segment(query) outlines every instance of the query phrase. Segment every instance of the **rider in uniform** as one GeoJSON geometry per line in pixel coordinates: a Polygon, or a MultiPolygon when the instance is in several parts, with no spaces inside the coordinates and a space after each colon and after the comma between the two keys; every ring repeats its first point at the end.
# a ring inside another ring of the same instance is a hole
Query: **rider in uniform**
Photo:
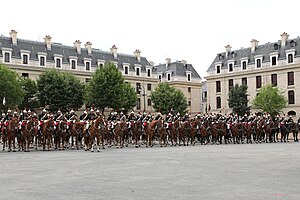
{"type": "Polygon", "coordinates": [[[80,115],[79,119],[81,120],[79,121],[85,120],[87,117],[87,111],[85,109],[84,112],[80,115]]]}

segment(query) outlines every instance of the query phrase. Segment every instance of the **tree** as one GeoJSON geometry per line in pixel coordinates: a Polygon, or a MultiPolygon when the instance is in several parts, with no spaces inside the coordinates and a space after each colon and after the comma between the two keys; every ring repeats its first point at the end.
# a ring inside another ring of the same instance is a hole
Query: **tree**
{"type": "Polygon", "coordinates": [[[16,72],[12,70],[1,64],[0,65],[0,97],[1,101],[0,108],[2,110],[4,110],[8,108],[14,108],[18,106],[21,102],[24,95],[24,92],[21,86],[21,80],[16,72]],[[3,100],[5,96],[5,105],[3,105],[3,100]]]}
{"type": "Polygon", "coordinates": [[[25,94],[21,103],[19,106],[20,109],[30,108],[31,109],[38,108],[39,106],[39,102],[37,96],[37,94],[38,90],[37,85],[35,81],[30,79],[23,79],[21,82],[22,87],[25,93],[25,94]]]}
{"type": "Polygon", "coordinates": [[[240,85],[236,84],[234,87],[229,90],[228,99],[228,104],[231,109],[232,107],[232,112],[235,113],[236,113],[240,116],[242,116],[249,112],[250,111],[250,107],[248,105],[248,99],[247,88],[249,88],[245,85],[240,85]]]}
{"type": "Polygon", "coordinates": [[[46,106],[48,105],[50,110],[53,111],[60,109],[64,111],[71,109],[71,108],[76,109],[80,108],[83,104],[84,84],[77,78],[72,74],[68,73],[64,73],[54,69],[46,71],[40,75],[39,79],[37,80],[38,90],[39,91],[38,95],[41,105],[46,106]]]}
{"type": "Polygon", "coordinates": [[[187,100],[182,91],[178,90],[173,87],[172,87],[167,83],[160,83],[151,94],[151,99],[153,104],[153,108],[157,111],[161,112],[162,114],[166,114],[171,110],[172,110],[176,113],[178,112],[182,114],[184,113],[187,108],[187,100]]]}
{"type": "Polygon", "coordinates": [[[124,79],[122,73],[117,69],[113,63],[109,62],[102,67],[97,69],[94,74],[86,89],[85,96],[85,100],[87,104],[93,105],[102,109],[103,112],[105,108],[111,108],[116,109],[125,108],[129,109],[135,106],[136,100],[136,94],[133,88],[129,85],[124,83],[124,79]]]}
{"type": "Polygon", "coordinates": [[[252,105],[253,103],[254,108],[259,109],[264,112],[268,113],[273,117],[282,112],[282,111],[287,105],[287,100],[283,94],[283,91],[280,91],[278,87],[274,87],[271,85],[266,85],[259,90],[259,93],[253,101],[252,105]]]}

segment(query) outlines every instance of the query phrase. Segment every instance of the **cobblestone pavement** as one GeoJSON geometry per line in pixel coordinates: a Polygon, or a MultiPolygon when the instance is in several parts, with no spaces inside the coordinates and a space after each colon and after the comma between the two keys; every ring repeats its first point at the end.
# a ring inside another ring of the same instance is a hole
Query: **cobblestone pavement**
{"type": "Polygon", "coordinates": [[[136,149],[132,147],[122,149],[110,148],[97,153],[86,152],[82,150],[53,151],[47,152],[40,151],[22,152],[0,152],[0,199],[9,200],[19,200],[70,199],[74,200],[91,199],[174,199],[220,199],[251,200],[255,199],[264,200],[291,199],[300,200],[300,143],[289,143],[226,145],[209,145],[203,146],[199,145],[186,147],[144,148],[136,149]]]}

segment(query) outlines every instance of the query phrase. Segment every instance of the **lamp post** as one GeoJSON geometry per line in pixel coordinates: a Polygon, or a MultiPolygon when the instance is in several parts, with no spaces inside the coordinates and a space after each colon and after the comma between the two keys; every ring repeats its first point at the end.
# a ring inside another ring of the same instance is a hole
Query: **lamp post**
{"type": "Polygon", "coordinates": [[[138,88],[140,90],[142,87],[143,89],[143,94],[142,94],[144,98],[144,107],[143,112],[145,112],[146,108],[145,95],[146,97],[145,90],[144,86],[140,84],[138,88]]]}

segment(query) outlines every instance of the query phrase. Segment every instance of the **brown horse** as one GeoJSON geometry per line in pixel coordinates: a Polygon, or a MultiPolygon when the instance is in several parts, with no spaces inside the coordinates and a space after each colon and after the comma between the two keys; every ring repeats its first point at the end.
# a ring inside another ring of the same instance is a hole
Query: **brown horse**
{"type": "Polygon", "coordinates": [[[21,127],[21,143],[23,143],[18,145],[22,145],[22,150],[26,151],[24,152],[29,152],[30,150],[30,144],[32,140],[32,135],[34,132],[34,121],[31,119],[27,121],[24,121],[21,127]]]}
{"type": "Polygon", "coordinates": [[[78,151],[79,147],[79,143],[81,140],[82,139],[85,125],[85,122],[82,122],[76,121],[72,126],[70,130],[71,132],[71,146],[72,148],[76,148],[78,151]]]}
{"type": "Polygon", "coordinates": [[[54,132],[54,121],[53,119],[49,119],[45,121],[44,120],[42,127],[43,146],[43,150],[46,150],[46,144],[47,146],[47,150],[49,151],[50,149],[52,136],[54,132]]]}
{"type": "Polygon", "coordinates": [[[141,120],[136,121],[138,122],[130,122],[131,124],[132,139],[133,139],[136,149],[137,148],[141,146],[141,142],[142,128],[142,124],[141,120]]]}
{"type": "Polygon", "coordinates": [[[13,118],[7,122],[7,125],[5,129],[4,128],[3,139],[3,152],[5,149],[5,145],[7,141],[8,144],[8,152],[12,152],[11,151],[15,152],[16,147],[15,142],[16,133],[17,133],[18,122],[17,118],[13,118]]]}
{"type": "Polygon", "coordinates": [[[101,127],[100,124],[104,124],[104,121],[102,117],[99,117],[93,121],[91,126],[90,133],[90,144],[91,152],[95,151],[94,150],[94,145],[96,145],[97,151],[98,152],[100,152],[100,131],[101,127]]]}
{"type": "Polygon", "coordinates": [[[170,135],[169,139],[171,142],[172,147],[173,145],[175,146],[177,145],[178,131],[180,126],[180,122],[179,120],[175,120],[171,126],[169,126],[169,129],[170,135]]]}
{"type": "Polygon", "coordinates": [[[199,130],[200,121],[196,119],[197,120],[192,121],[191,124],[191,130],[189,136],[189,140],[192,146],[193,145],[194,147],[195,143],[195,139],[197,134],[198,128],[199,130]]]}
{"type": "Polygon", "coordinates": [[[208,130],[209,130],[209,121],[207,120],[203,122],[202,123],[200,127],[200,142],[203,146],[203,144],[207,145],[205,144],[209,143],[209,136],[210,134],[208,130]]]}
{"type": "Polygon", "coordinates": [[[191,130],[191,125],[189,119],[188,121],[184,121],[182,125],[179,128],[179,146],[181,146],[181,141],[185,147],[186,144],[187,146],[188,144],[188,139],[189,133],[191,130]]]}
{"type": "Polygon", "coordinates": [[[155,132],[157,124],[159,121],[160,120],[155,120],[151,122],[145,126],[144,127],[146,135],[146,147],[150,146],[151,147],[155,146],[153,145],[153,141],[155,136],[155,132]]]}
{"type": "Polygon", "coordinates": [[[119,148],[119,147],[122,148],[124,147],[124,134],[127,130],[127,125],[125,121],[120,121],[122,122],[118,122],[114,131],[115,135],[115,139],[116,147],[119,148]]]}
{"type": "Polygon", "coordinates": [[[163,122],[162,120],[158,120],[157,126],[157,130],[159,137],[159,143],[162,148],[164,143],[165,148],[167,145],[167,134],[166,127],[165,127],[163,122]]]}
{"type": "Polygon", "coordinates": [[[61,150],[65,150],[66,146],[65,142],[66,140],[67,128],[68,127],[67,122],[66,120],[63,120],[59,121],[56,127],[55,144],[55,149],[61,150]]]}

